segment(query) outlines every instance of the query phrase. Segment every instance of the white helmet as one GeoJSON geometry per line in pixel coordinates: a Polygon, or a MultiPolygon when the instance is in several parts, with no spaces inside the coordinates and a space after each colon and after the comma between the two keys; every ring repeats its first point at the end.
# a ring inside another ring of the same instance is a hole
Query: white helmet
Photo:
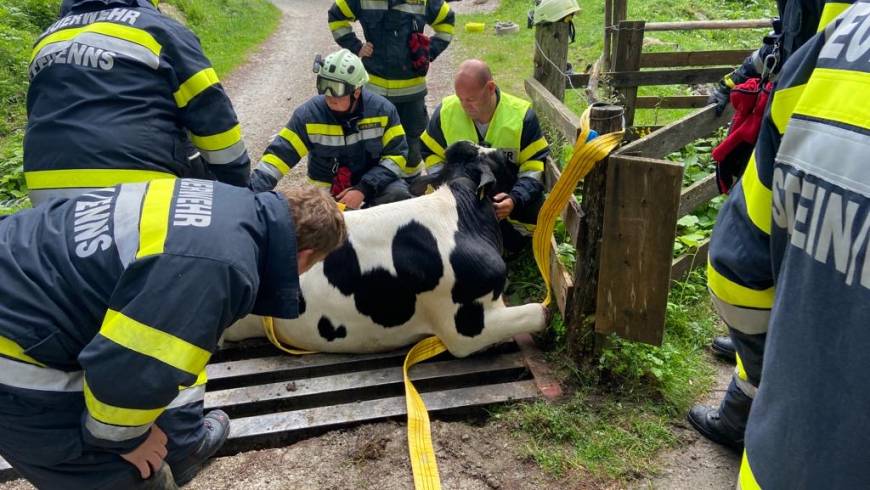
{"type": "Polygon", "coordinates": [[[317,87],[318,93],[336,96],[348,95],[356,89],[361,87],[369,81],[369,77],[360,58],[345,48],[328,55],[325,59],[321,59],[319,54],[315,60],[314,71],[317,75],[317,87]]]}

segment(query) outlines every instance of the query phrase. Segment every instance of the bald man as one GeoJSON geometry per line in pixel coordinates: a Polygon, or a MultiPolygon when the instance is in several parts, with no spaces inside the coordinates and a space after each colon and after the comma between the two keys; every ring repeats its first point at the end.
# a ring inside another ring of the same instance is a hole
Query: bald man
{"type": "Polygon", "coordinates": [[[493,204],[502,229],[505,251],[510,254],[518,251],[530,241],[544,197],[543,176],[544,162],[549,153],[549,146],[541,131],[539,122],[529,102],[502,92],[497,85],[488,66],[482,60],[470,59],[460,65],[454,81],[455,94],[445,98],[435,110],[426,130],[421,136],[421,151],[427,173],[432,174],[440,172],[444,162],[444,149],[457,141],[466,140],[485,146],[502,150],[506,156],[517,168],[516,180],[510,192],[497,194],[493,204]]]}

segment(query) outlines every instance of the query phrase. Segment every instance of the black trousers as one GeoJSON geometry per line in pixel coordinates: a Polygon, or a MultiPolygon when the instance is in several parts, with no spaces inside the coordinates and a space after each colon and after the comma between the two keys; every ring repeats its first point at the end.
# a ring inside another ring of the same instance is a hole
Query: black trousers
{"type": "Polygon", "coordinates": [[[407,101],[399,102],[390,101],[395,105],[402,124],[405,131],[406,140],[409,146],[409,152],[407,163],[409,168],[415,167],[419,165],[421,161],[420,142],[420,136],[427,126],[429,121],[429,117],[425,102],[425,96],[407,101]]]}

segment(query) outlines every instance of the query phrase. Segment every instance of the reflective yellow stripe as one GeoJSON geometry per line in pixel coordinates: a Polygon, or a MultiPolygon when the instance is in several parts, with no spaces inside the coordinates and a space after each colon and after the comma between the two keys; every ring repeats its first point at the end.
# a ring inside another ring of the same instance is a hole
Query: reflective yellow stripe
{"type": "Polygon", "coordinates": [[[113,425],[122,426],[139,426],[149,424],[155,421],[164,410],[164,408],[150,409],[135,409],[118,407],[101,402],[93,395],[85,379],[83,387],[85,400],[88,411],[93,418],[101,422],[113,425]]]}
{"type": "Polygon", "coordinates": [[[417,85],[425,84],[425,77],[418,77],[410,79],[400,80],[390,80],[375,76],[376,75],[369,74],[370,82],[371,83],[380,87],[388,89],[397,89],[411,87],[417,85]]]}
{"type": "Polygon", "coordinates": [[[758,176],[754,152],[748,163],[742,179],[742,189],[748,216],[754,225],[769,236],[771,232],[772,210],[772,192],[760,180],[758,176]]]}
{"type": "Polygon", "coordinates": [[[535,141],[530,144],[520,152],[519,158],[519,162],[524,162],[542,150],[547,148],[548,144],[545,138],[541,136],[541,138],[535,141]]]}
{"type": "Polygon", "coordinates": [[[437,24],[439,25],[434,25],[432,26],[433,30],[440,33],[444,33],[453,34],[454,32],[454,26],[450,24],[437,24]]]}
{"type": "Polygon", "coordinates": [[[140,223],[140,240],[136,258],[141,258],[145,256],[163,253],[166,237],[168,232],[170,207],[176,180],[163,179],[153,181],[149,183],[147,192],[143,201],[140,223]]]}
{"type": "Polygon", "coordinates": [[[735,353],[737,374],[741,380],[748,381],[748,376],[745,369],[741,358],[739,354],[735,353]]]}
{"type": "Polygon", "coordinates": [[[205,384],[208,380],[207,371],[204,367],[197,376],[197,377],[193,384],[189,386],[180,386],[179,389],[185,389],[205,384]]]}
{"type": "Polygon", "coordinates": [[[333,136],[343,136],[344,134],[342,126],[338,125],[323,124],[317,123],[306,123],[306,130],[309,135],[313,134],[317,134],[333,136]]]}
{"type": "Polygon", "coordinates": [[[281,159],[281,158],[274,154],[268,153],[269,154],[264,154],[261,160],[265,162],[270,164],[275,167],[280,171],[282,175],[286,175],[290,169],[289,165],[281,159]]]}
{"type": "Polygon", "coordinates": [[[392,127],[387,130],[384,134],[382,138],[382,144],[385,148],[388,143],[397,137],[406,134],[401,124],[392,127]]]}
{"type": "Polygon", "coordinates": [[[46,366],[33,358],[25,354],[24,353],[24,349],[19,345],[13,341],[2,336],[0,336],[0,354],[10,358],[22,361],[28,363],[44,367],[46,366]]]}
{"type": "Polygon", "coordinates": [[[427,156],[424,163],[426,168],[429,168],[443,163],[443,158],[436,154],[432,154],[427,156]]]}
{"type": "Polygon", "coordinates": [[[385,127],[388,124],[389,120],[387,116],[375,116],[361,119],[358,124],[360,126],[375,123],[379,124],[381,127],[385,127]]]}
{"type": "Polygon", "coordinates": [[[191,133],[191,140],[198,149],[209,151],[215,151],[227,148],[237,143],[241,140],[241,131],[240,126],[238,124],[228,130],[214,135],[202,136],[196,135],[191,133]]]}
{"type": "Polygon", "coordinates": [[[447,2],[443,2],[441,7],[435,19],[432,23],[433,29],[435,25],[440,23],[446,18],[450,11],[450,8],[447,2]]]}
{"type": "Polygon", "coordinates": [[[179,86],[179,88],[173,95],[175,99],[177,106],[181,108],[185,107],[193,98],[212,85],[219,83],[218,77],[214,69],[210,67],[200,71],[189,78],[179,86]]]}
{"type": "Polygon", "coordinates": [[[351,27],[351,23],[349,21],[345,20],[341,20],[337,21],[329,22],[329,27],[331,31],[334,31],[341,28],[346,27],[351,27]]]}
{"type": "Polygon", "coordinates": [[[708,262],[707,269],[707,284],[709,288],[720,300],[732,305],[756,308],[772,308],[774,300],[774,288],[772,287],[765,290],[756,290],[738,284],[726,278],[717,272],[710,262],[708,262]]]}
{"type": "Polygon", "coordinates": [[[146,356],[153,358],[178,369],[194,375],[199,375],[204,368],[211,354],[206,350],[175,336],[139,322],[119,312],[109,309],[107,312],[99,333],[110,340],[126,348],[146,356]]]}
{"type": "Polygon", "coordinates": [[[813,73],[800,100],[795,108],[794,113],[838,122],[870,130],[870,112],[866,107],[866,100],[867,92],[870,87],[870,73],[835,69],[817,68],[813,73]]]}
{"type": "MultiPolygon", "coordinates": [[[[428,133],[428,131],[424,131],[420,136],[420,140],[435,154],[443,159],[445,155],[445,149],[436,141],[428,133]]],[[[428,156],[427,159],[428,162],[428,156]]]]}
{"type": "Polygon", "coordinates": [[[309,177],[307,179],[308,183],[316,186],[326,188],[331,187],[331,183],[322,181],[315,180],[309,177]]]}
{"type": "Polygon", "coordinates": [[[65,29],[54,33],[47,36],[37,43],[34,47],[29,61],[32,62],[36,55],[47,45],[57,42],[70,40],[83,33],[96,33],[118,38],[138,44],[144,47],[157,56],[161,54],[162,47],[151,34],[144,30],[124,25],[107,22],[96,22],[89,25],[77,28],[65,29]]]}
{"type": "Polygon", "coordinates": [[[65,170],[30,171],[24,173],[28,189],[34,190],[41,189],[54,189],[88,187],[111,187],[123,183],[145,182],[158,179],[175,179],[174,174],[156,171],[109,169],[71,169],[65,170]]]}
{"type": "Polygon", "coordinates": [[[407,172],[408,171],[406,158],[400,155],[384,155],[383,158],[388,159],[392,161],[397,165],[398,165],[403,172],[407,172]]]}
{"type": "Polygon", "coordinates": [[[820,32],[824,30],[826,26],[850,6],[852,4],[846,3],[835,3],[831,2],[824,5],[817,31],[820,32]]]}
{"type": "Polygon", "coordinates": [[[309,151],[307,147],[296,132],[292,130],[285,127],[279,133],[279,135],[291,144],[296,152],[299,156],[301,158],[307,155],[309,151]]]}
{"type": "Polygon", "coordinates": [[[354,20],[355,16],[353,12],[347,4],[345,0],[336,0],[335,3],[346,17],[354,20]]]}
{"type": "Polygon", "coordinates": [[[739,473],[738,484],[738,490],[761,490],[760,486],[757,482],[750,467],[745,449],[744,450],[739,473]]]}
{"type": "Polygon", "coordinates": [[[506,219],[512,226],[522,228],[531,233],[535,231],[537,225],[533,223],[526,223],[510,218],[506,219]]]}
{"type": "Polygon", "coordinates": [[[521,174],[527,172],[542,172],[544,169],[544,162],[539,160],[529,160],[522,164],[519,168],[519,173],[521,174]]]}
{"type": "Polygon", "coordinates": [[[773,95],[773,100],[770,107],[770,115],[776,127],[780,134],[784,134],[789,120],[790,119],[795,107],[802,95],[806,85],[799,85],[775,91],[773,95]]]}

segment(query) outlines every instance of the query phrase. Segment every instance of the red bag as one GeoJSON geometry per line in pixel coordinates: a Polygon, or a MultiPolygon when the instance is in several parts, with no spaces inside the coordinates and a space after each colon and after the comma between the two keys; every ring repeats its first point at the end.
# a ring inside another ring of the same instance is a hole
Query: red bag
{"type": "Polygon", "coordinates": [[[760,78],[752,78],[742,83],[737,85],[731,90],[730,97],[731,104],[735,109],[735,113],[732,119],[728,135],[712,152],[712,157],[717,163],[716,167],[717,183],[721,192],[727,194],[736,182],[742,175],[751,156],[760,131],[761,124],[772,86],[769,81],[762,87],[760,78]]]}
{"type": "Polygon", "coordinates": [[[330,191],[332,196],[336,196],[346,189],[351,187],[351,180],[352,174],[349,167],[339,167],[334,177],[330,191]]]}

